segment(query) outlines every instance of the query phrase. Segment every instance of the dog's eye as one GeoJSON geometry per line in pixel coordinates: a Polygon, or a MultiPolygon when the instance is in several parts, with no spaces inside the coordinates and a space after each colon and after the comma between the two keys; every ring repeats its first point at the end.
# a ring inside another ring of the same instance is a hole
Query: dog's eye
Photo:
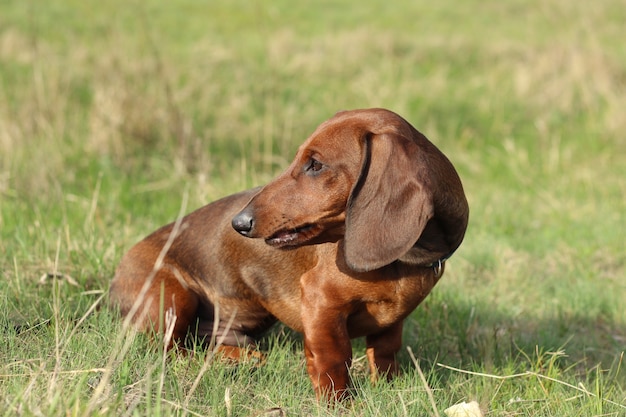
{"type": "Polygon", "coordinates": [[[320,171],[323,167],[323,164],[315,159],[311,158],[305,168],[305,171],[312,173],[316,173],[320,171]]]}

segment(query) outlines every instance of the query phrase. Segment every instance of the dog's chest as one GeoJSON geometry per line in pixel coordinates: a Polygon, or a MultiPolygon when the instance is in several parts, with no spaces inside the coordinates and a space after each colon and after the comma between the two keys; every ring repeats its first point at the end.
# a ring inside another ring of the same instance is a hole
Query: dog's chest
{"type": "Polygon", "coordinates": [[[354,301],[354,312],[348,316],[348,327],[352,337],[369,334],[377,330],[386,328],[406,318],[425,298],[430,292],[436,282],[431,273],[423,274],[404,277],[397,279],[370,283],[369,290],[363,290],[360,299],[354,301]]]}

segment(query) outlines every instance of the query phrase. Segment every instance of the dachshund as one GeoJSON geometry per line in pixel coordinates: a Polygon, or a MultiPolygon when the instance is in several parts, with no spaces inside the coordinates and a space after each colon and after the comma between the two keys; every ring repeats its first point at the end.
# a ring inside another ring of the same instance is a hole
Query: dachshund
{"type": "Polygon", "coordinates": [[[249,358],[259,336],[278,320],[303,335],[307,370],[318,399],[340,400],[350,396],[349,368],[352,356],[351,338],[364,337],[372,381],[381,376],[390,378],[399,372],[395,356],[401,347],[403,320],[420,304],[443,274],[445,262],[463,241],[468,222],[469,208],[460,179],[449,159],[422,134],[400,116],[386,109],[366,109],[340,112],[319,126],[299,148],[294,160],[285,172],[263,187],[234,194],[204,206],[173,223],[160,228],[131,248],[121,261],[110,287],[110,302],[142,331],[164,332],[164,313],[174,314],[176,319],[171,330],[173,340],[181,340],[190,334],[218,342],[224,355],[233,359],[249,358]]]}

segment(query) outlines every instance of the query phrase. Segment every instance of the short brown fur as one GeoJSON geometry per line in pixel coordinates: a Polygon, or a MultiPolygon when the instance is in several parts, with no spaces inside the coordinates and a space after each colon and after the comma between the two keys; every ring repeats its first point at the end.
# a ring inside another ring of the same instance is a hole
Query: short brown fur
{"type": "Polygon", "coordinates": [[[222,342],[224,354],[230,358],[246,357],[256,338],[277,320],[303,334],[307,368],[318,398],[341,399],[347,395],[352,348],[350,338],[365,336],[372,379],[383,373],[389,378],[398,372],[395,356],[401,346],[402,322],[428,294],[443,271],[436,267],[456,250],[465,235],[469,210],[460,180],[451,163],[437,148],[400,116],[382,108],[341,112],[319,126],[303,144],[288,169],[266,186],[226,197],[188,214],[180,223],[163,226],[133,247],[121,261],[110,289],[110,300],[127,316],[137,302],[138,311],[132,318],[140,329],[161,331],[163,310],[176,312],[174,339],[183,339],[190,331],[222,342]]]}

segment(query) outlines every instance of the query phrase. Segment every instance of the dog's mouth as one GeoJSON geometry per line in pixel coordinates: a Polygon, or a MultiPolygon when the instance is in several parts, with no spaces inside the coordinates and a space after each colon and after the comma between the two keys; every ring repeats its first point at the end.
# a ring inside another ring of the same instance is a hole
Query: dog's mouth
{"type": "Polygon", "coordinates": [[[280,230],[265,240],[266,244],[275,247],[285,247],[296,246],[306,242],[317,235],[320,228],[313,224],[305,224],[305,225],[291,229],[280,230]]]}

